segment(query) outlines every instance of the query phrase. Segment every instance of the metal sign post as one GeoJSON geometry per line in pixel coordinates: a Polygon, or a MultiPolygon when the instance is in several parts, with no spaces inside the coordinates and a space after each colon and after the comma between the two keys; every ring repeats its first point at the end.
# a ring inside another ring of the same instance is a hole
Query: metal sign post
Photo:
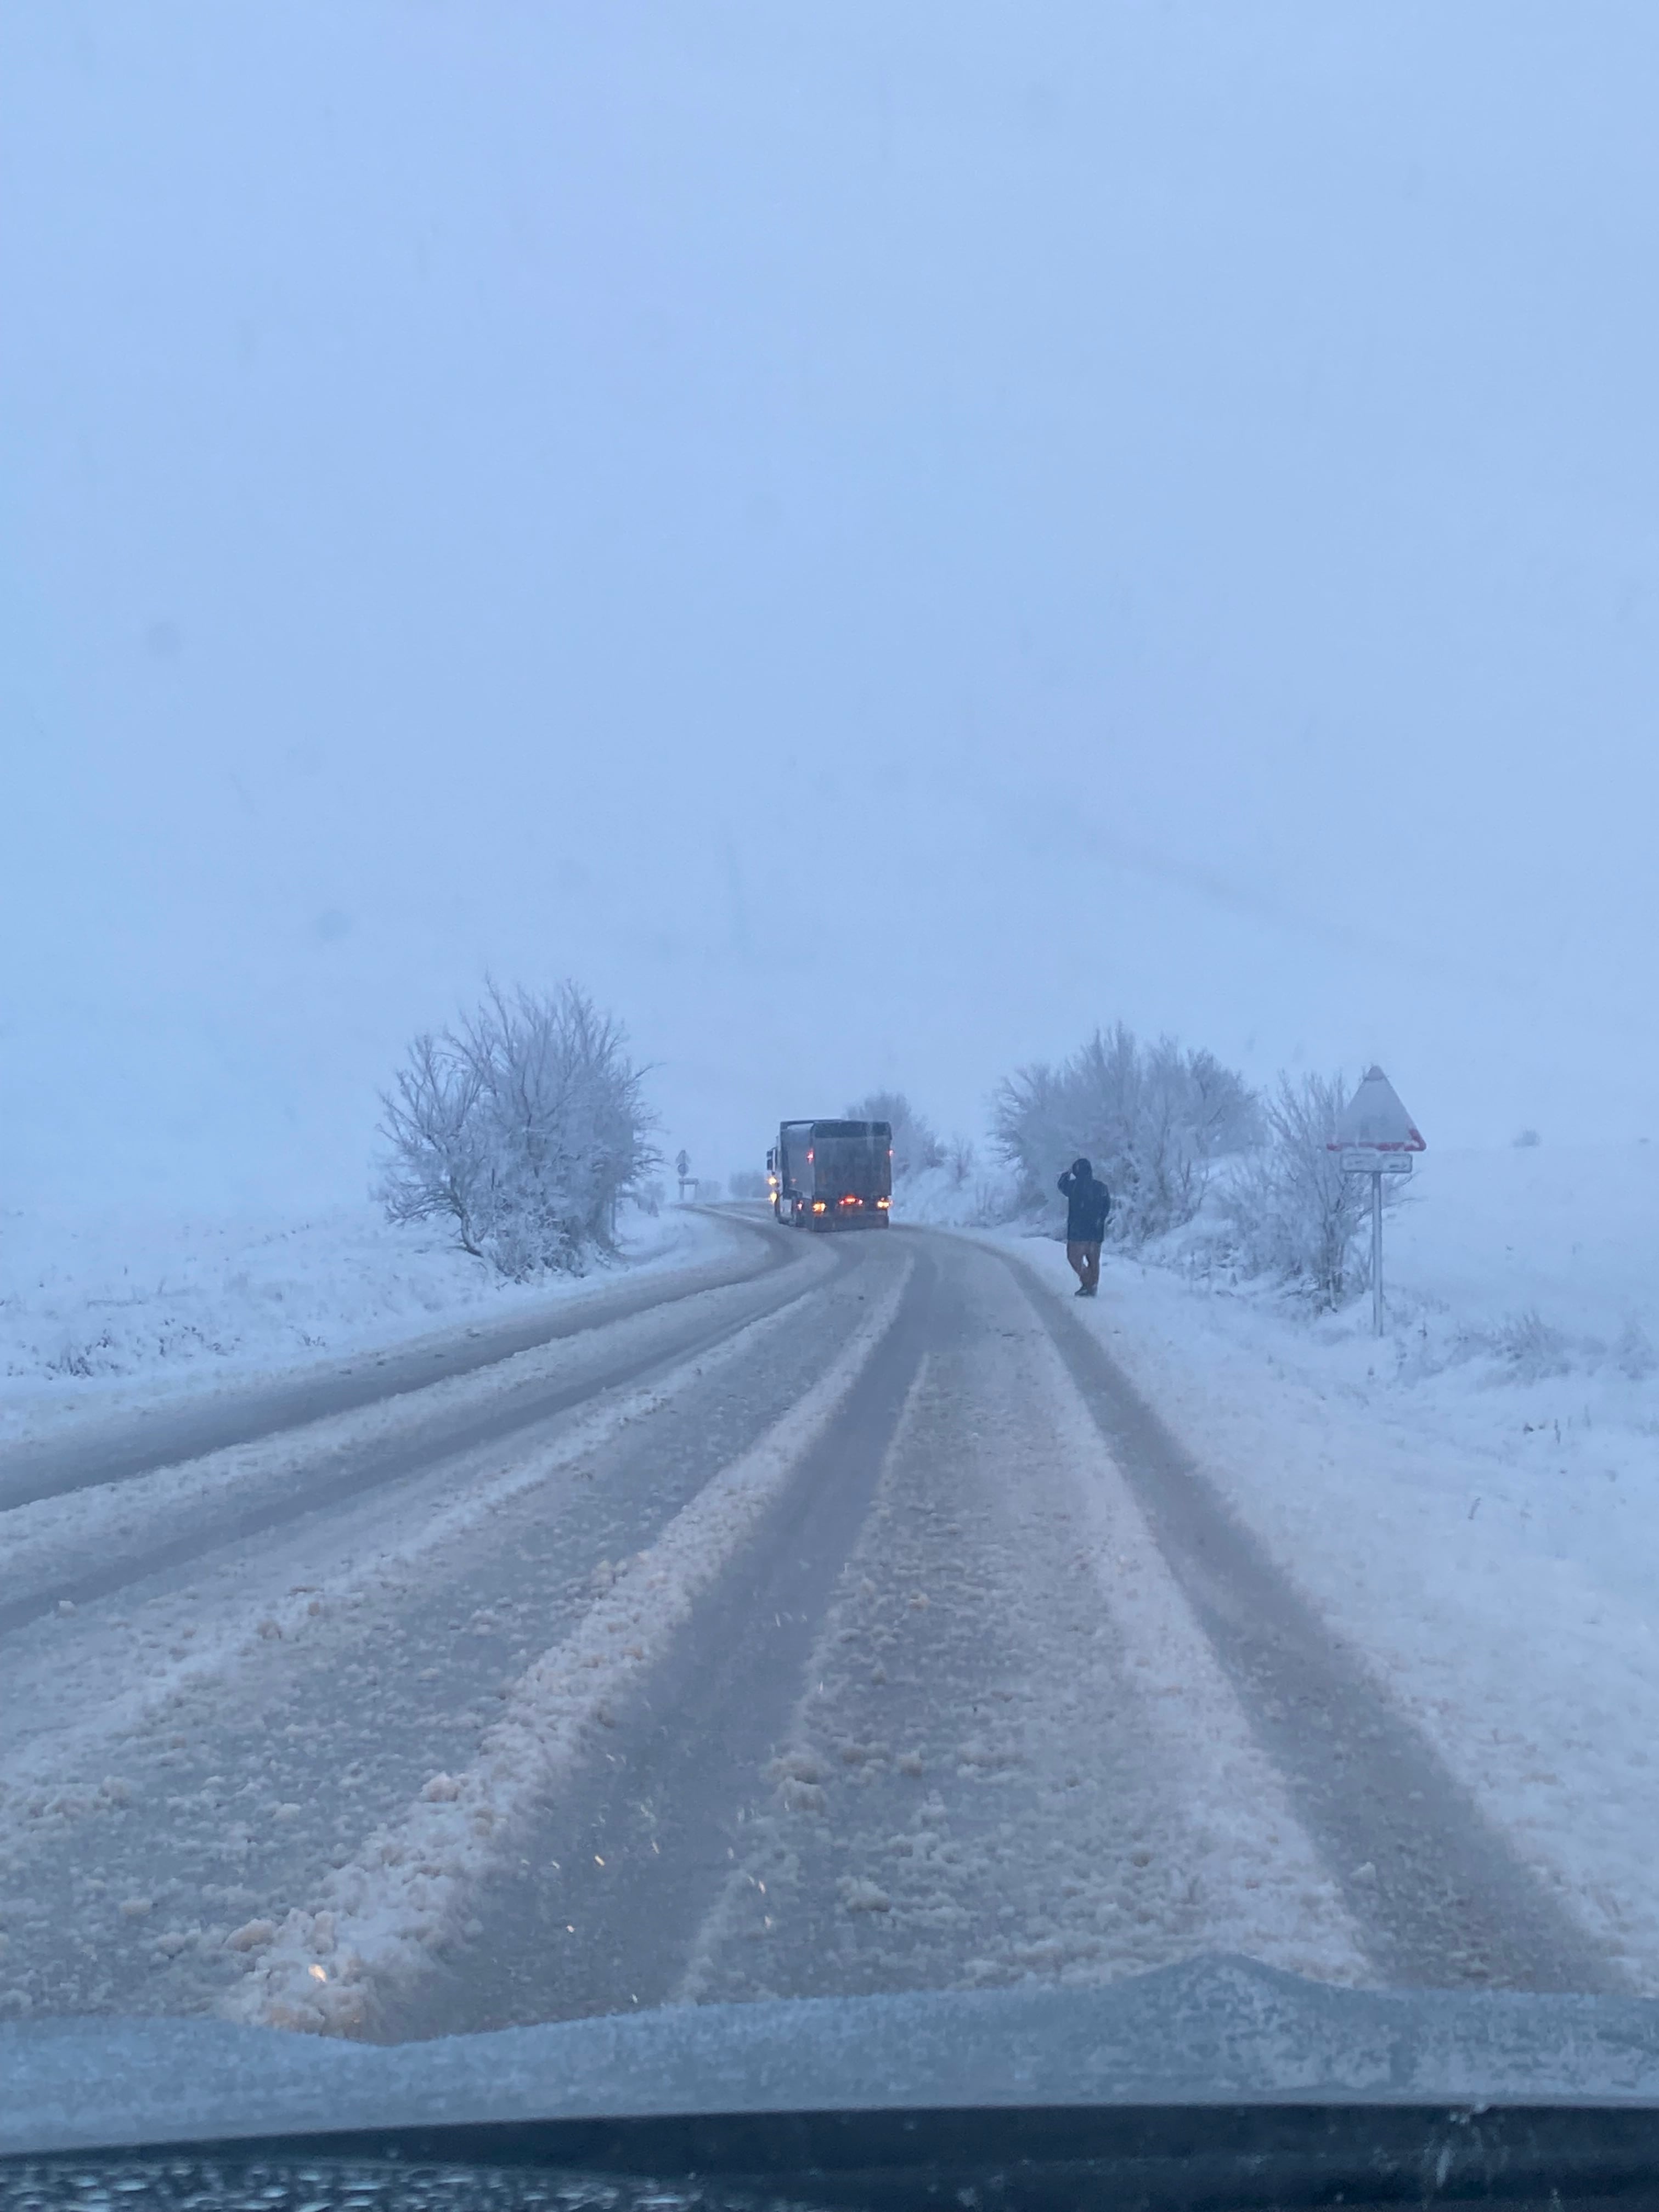
{"type": "Polygon", "coordinates": [[[1373,1296],[1373,1334],[1380,1338],[1385,1330],[1382,1273],[1382,1178],[1410,1175],[1414,1154],[1426,1150],[1425,1142],[1380,1066],[1372,1066],[1340,1115],[1327,1149],[1339,1153],[1341,1173],[1368,1175],[1371,1180],[1371,1269],[1373,1296]]]}

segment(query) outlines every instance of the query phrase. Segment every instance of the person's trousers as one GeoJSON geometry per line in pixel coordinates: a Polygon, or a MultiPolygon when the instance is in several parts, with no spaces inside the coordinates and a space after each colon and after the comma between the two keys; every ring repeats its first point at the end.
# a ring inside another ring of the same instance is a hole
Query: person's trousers
{"type": "Polygon", "coordinates": [[[1079,1278],[1081,1287],[1094,1290],[1098,1285],[1102,1244],[1099,1240],[1083,1242],[1067,1242],[1066,1257],[1079,1278]]]}

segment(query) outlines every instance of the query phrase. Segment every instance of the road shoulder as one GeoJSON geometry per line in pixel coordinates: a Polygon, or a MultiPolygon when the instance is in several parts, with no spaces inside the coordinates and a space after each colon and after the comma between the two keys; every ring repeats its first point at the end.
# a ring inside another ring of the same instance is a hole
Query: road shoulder
{"type": "Polygon", "coordinates": [[[1170,1272],[1110,1254],[1097,1302],[1073,1301],[1062,1250],[1044,1239],[983,1236],[1025,1269],[1043,1300],[1102,1346],[1203,1476],[1228,1514],[1430,1748],[1534,1882],[1575,1917],[1624,1985],[1659,1990],[1659,1886],[1652,1874],[1651,1837],[1659,1817],[1659,1768],[1650,1748],[1659,1724],[1659,1646],[1645,1600],[1630,1589],[1606,1525],[1618,1516],[1613,1480],[1544,1500],[1497,1451],[1437,1431],[1406,1385],[1376,1374],[1362,1388],[1335,1388],[1320,1369],[1316,1346],[1236,1300],[1190,1287],[1170,1272]]]}

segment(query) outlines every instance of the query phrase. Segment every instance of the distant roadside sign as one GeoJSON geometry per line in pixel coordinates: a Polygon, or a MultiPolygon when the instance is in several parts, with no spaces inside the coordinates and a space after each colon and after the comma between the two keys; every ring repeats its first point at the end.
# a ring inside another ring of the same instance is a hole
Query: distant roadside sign
{"type": "Polygon", "coordinates": [[[1376,1173],[1395,1176],[1407,1176],[1413,1172],[1413,1160],[1410,1153],[1389,1152],[1371,1146],[1356,1146],[1341,1149],[1339,1164],[1343,1173],[1376,1173]]]}
{"type": "Polygon", "coordinates": [[[1374,1334],[1381,1338],[1384,1325],[1382,1271],[1382,1178],[1408,1176],[1412,1171],[1412,1155],[1426,1151],[1425,1141],[1381,1067],[1374,1065],[1364,1074],[1352,1098],[1338,1115],[1327,1150],[1338,1154],[1340,1172],[1370,1176],[1371,1226],[1371,1279],[1374,1334]]]}
{"type": "Polygon", "coordinates": [[[1370,1067],[1346,1107],[1340,1113],[1328,1150],[1364,1149],[1389,1153],[1419,1152],[1426,1149],[1425,1142],[1380,1066],[1370,1067]]]}

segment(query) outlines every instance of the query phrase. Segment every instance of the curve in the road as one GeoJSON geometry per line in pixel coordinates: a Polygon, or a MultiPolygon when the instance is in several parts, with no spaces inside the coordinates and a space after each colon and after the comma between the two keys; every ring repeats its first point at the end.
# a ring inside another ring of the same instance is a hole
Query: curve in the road
{"type": "Polygon", "coordinates": [[[760,1224],[733,1218],[723,1224],[739,1231],[750,1249],[726,1261],[713,1261],[488,1325],[472,1334],[361,1354],[337,1368],[315,1370],[250,1389],[216,1395],[210,1401],[157,1409],[141,1417],[0,1451],[0,1512],[174,1466],[483,1370],[517,1355],[714,1289],[738,1284],[798,1262],[805,1255],[805,1240],[790,1241],[760,1224]]]}
{"type": "Polygon", "coordinates": [[[1137,1500],[1198,1621],[1224,1663],[1305,1826],[1320,1847],[1385,1981],[1394,1986],[1495,1986],[1543,1991],[1627,1993],[1627,1984],[1577,1921],[1537,1880],[1416,1728],[1245,1528],[1091,1331],[1012,1259],[1008,1260],[1137,1500]]]}

